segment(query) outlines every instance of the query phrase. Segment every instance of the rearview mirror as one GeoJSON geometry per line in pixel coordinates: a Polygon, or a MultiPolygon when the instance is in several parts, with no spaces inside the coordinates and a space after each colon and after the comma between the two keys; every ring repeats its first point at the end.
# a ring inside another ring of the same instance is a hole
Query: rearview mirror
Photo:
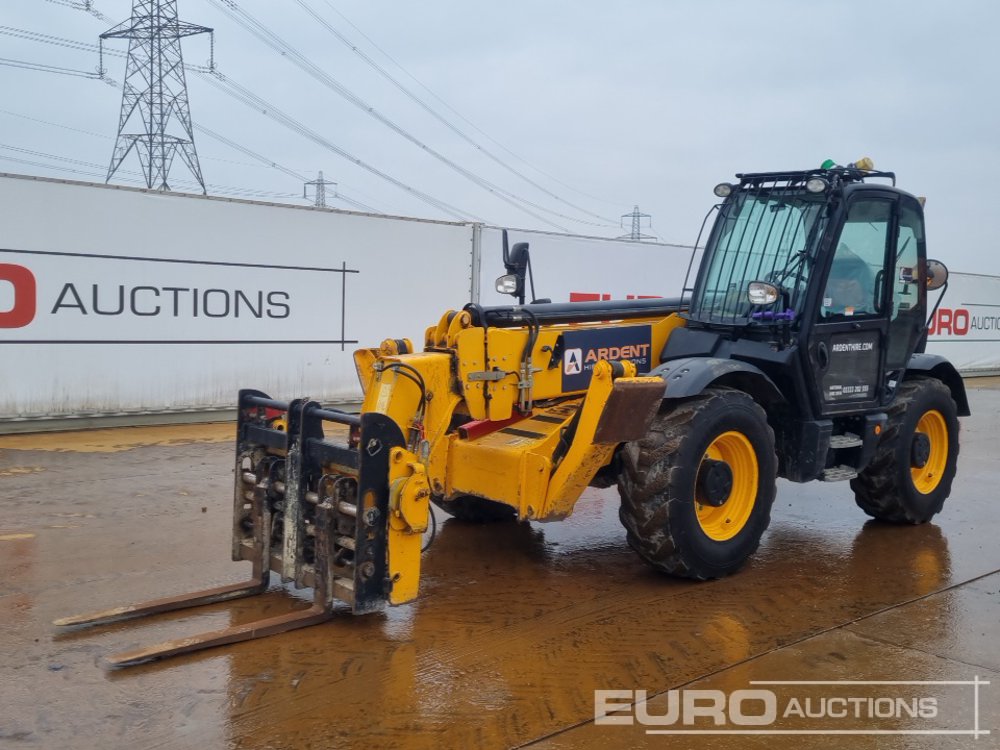
{"type": "Polygon", "coordinates": [[[945,285],[947,281],[949,273],[947,268],[942,262],[932,259],[927,259],[926,264],[926,287],[928,291],[938,290],[945,285]]]}
{"type": "MultiPolygon", "coordinates": [[[[495,288],[499,293],[512,295],[517,298],[519,304],[524,304],[525,298],[525,282],[530,270],[529,244],[526,242],[516,243],[508,251],[506,230],[504,230],[503,239],[503,260],[507,273],[497,279],[495,288]]],[[[532,293],[534,293],[533,284],[532,285],[532,293]]]]}

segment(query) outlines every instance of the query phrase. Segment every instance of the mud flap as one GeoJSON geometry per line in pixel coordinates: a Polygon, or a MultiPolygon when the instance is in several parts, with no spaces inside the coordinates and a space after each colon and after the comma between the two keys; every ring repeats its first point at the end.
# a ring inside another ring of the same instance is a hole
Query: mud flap
{"type": "Polygon", "coordinates": [[[599,419],[594,438],[597,443],[613,444],[638,440],[645,437],[657,413],[664,397],[665,385],[660,377],[636,377],[634,378],[617,378],[599,419]]]}

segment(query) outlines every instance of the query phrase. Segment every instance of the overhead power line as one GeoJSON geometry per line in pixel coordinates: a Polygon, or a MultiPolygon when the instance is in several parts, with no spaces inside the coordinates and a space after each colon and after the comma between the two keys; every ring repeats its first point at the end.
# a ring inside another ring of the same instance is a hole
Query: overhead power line
{"type": "MultiPolygon", "coordinates": [[[[93,52],[100,50],[98,45],[73,40],[24,29],[7,26],[0,26],[0,34],[33,41],[56,45],[67,48],[93,52]]],[[[112,52],[108,54],[115,54],[124,58],[124,53],[114,53],[112,52]]]]}
{"type": "Polygon", "coordinates": [[[94,178],[103,178],[103,173],[76,169],[68,167],[55,166],[41,162],[4,155],[0,154],[0,160],[46,169],[73,174],[77,174],[94,178]]]}
{"type": "Polygon", "coordinates": [[[384,213],[361,202],[346,196],[339,190],[334,192],[334,199],[347,203],[363,211],[374,214],[384,215],[384,213]]]}
{"type": "Polygon", "coordinates": [[[333,143],[285,113],[275,106],[217,71],[213,74],[197,73],[201,78],[241,103],[278,122],[302,136],[326,148],[371,173],[416,197],[426,203],[458,220],[471,220],[487,223],[482,218],[437,199],[397,179],[362,160],[333,143]]]}
{"type": "MultiPolygon", "coordinates": [[[[117,86],[114,80],[106,75],[103,60],[105,56],[121,58],[128,58],[128,53],[106,48],[103,44],[94,44],[23,29],[5,26],[0,26],[0,35],[5,35],[32,41],[82,51],[99,53],[99,65],[93,77],[99,77],[103,76],[103,80],[117,86]]],[[[184,63],[183,68],[187,71],[208,71],[212,68],[206,66],[201,66],[184,63]]]]}
{"type": "MultiPolygon", "coordinates": [[[[266,165],[294,178],[299,181],[304,183],[308,181],[306,177],[299,173],[275,162],[243,145],[237,143],[203,125],[196,125],[196,129],[214,139],[257,160],[266,165]]],[[[369,212],[378,214],[382,212],[363,203],[337,192],[335,197],[348,204],[369,212]]]]}
{"type": "MultiPolygon", "coordinates": [[[[91,52],[121,58],[127,58],[127,53],[104,48],[103,46],[12,27],[0,26],[0,34],[21,38],[31,41],[91,52]]],[[[196,129],[203,130],[212,137],[235,149],[243,151],[269,166],[281,170],[281,166],[272,161],[253,153],[236,143],[197,124],[196,129]]],[[[81,130],[64,125],[34,118],[7,110],[0,109],[0,111],[9,115],[91,135],[106,138],[111,136],[81,130]]],[[[184,63],[184,69],[189,72],[194,71],[208,72],[210,68],[184,63]]],[[[106,74],[102,63],[94,77],[101,73],[105,74],[103,80],[108,81],[117,86],[106,74]]],[[[306,180],[303,176],[295,172],[285,171],[299,182],[306,180]]]]}
{"type": "Polygon", "coordinates": [[[416,137],[342,85],[296,49],[243,9],[233,0],[210,0],[238,24],[305,72],[352,104],[425,152],[475,184],[521,211],[552,227],[565,231],[569,230],[534,212],[526,206],[572,221],[580,221],[513,194],[456,163],[416,137]]]}
{"type": "MultiPolygon", "coordinates": [[[[30,156],[40,157],[72,166],[59,166],[0,154],[0,159],[34,166],[103,179],[103,165],[83,160],[0,143],[0,149],[30,156]]],[[[209,185],[214,194],[249,197],[253,196],[275,198],[298,199],[296,194],[220,185],[209,185]]],[[[144,185],[144,174],[130,170],[121,170],[122,174],[127,176],[122,180],[137,185],[144,185]]],[[[192,180],[178,180],[177,184],[184,184],[196,189],[200,186],[192,180]]]]}
{"type": "Polygon", "coordinates": [[[91,0],[83,0],[83,2],[73,2],[70,0],[47,0],[49,2],[85,12],[107,23],[112,23],[111,19],[106,16],[95,8],[91,0]]]}
{"type": "Polygon", "coordinates": [[[60,67],[46,64],[27,61],[16,60],[5,58],[0,58],[0,65],[11,67],[63,75],[93,79],[94,80],[101,80],[98,73],[60,67]]]}
{"type": "MultiPolygon", "coordinates": [[[[604,225],[611,226],[613,221],[564,199],[510,165],[473,139],[446,117],[441,114],[400,82],[374,60],[362,51],[303,0],[294,1],[315,21],[358,56],[408,98],[441,123],[460,138],[491,160],[509,172],[555,200],[580,212],[602,221],[604,225]]],[[[593,224],[583,220],[581,223],[593,224]]]]}
{"type": "MultiPolygon", "coordinates": [[[[45,120],[0,108],[0,113],[28,121],[46,125],[106,140],[114,140],[114,137],[103,133],[99,133],[45,120]]],[[[276,163],[263,157],[258,158],[264,163],[260,164],[253,164],[246,162],[239,162],[218,157],[206,156],[203,159],[218,161],[248,167],[281,168],[276,163]]],[[[236,148],[243,148],[238,145],[226,139],[226,145],[236,148]]],[[[210,137],[222,138],[216,134],[210,134],[210,137]]],[[[203,130],[201,126],[196,125],[196,129],[203,130]]],[[[296,179],[298,179],[297,173],[295,173],[296,179]]]]}
{"type": "MultiPolygon", "coordinates": [[[[305,11],[406,95],[489,158],[547,195],[575,209],[606,222],[606,218],[565,200],[512,167],[469,137],[360,50],[302,0],[296,0],[305,11]]],[[[609,202],[578,190],[531,164],[494,139],[458,112],[412,75],[327,0],[323,0],[325,4],[347,22],[363,37],[440,103],[472,128],[509,155],[574,192],[596,200],[609,202]]],[[[384,118],[387,125],[435,157],[452,166],[465,176],[509,203],[516,201],[570,221],[598,226],[598,224],[560,213],[516,195],[472,173],[438,153],[384,118]]],[[[102,49],[96,45],[8,27],[0,27],[0,33],[85,51],[97,51],[117,57],[126,57],[125,53],[102,49]]],[[[43,64],[0,58],[0,64],[59,74],[100,79],[112,86],[118,85],[113,79],[93,73],[43,64]]],[[[277,44],[286,46],[283,56],[300,54],[230,0],[222,0],[236,12],[246,16],[249,22],[257,24],[260,33],[242,24],[245,28],[270,46],[274,46],[265,36],[272,36],[277,44]]],[[[111,20],[94,7],[92,0],[47,0],[55,4],[82,11],[108,22],[111,20]]],[[[562,231],[568,230],[531,212],[522,206],[512,203],[517,208],[562,231]]],[[[378,119],[384,117],[359,99],[356,103],[378,119]]],[[[208,68],[183,64],[184,69],[195,72],[208,72],[208,68]]],[[[370,206],[354,201],[354,205],[374,211],[370,206]]],[[[336,87],[343,88],[331,78],[330,82],[336,87]]],[[[344,88],[343,94],[349,96],[355,96],[344,88]]],[[[350,203],[351,199],[341,195],[339,197],[350,203]]],[[[304,63],[313,64],[303,57],[304,63]]],[[[347,155],[352,161],[360,162],[347,155]]]]}
{"type": "Polygon", "coordinates": [[[305,177],[301,174],[289,168],[283,166],[255,152],[248,148],[237,143],[204,125],[199,124],[195,126],[198,131],[204,133],[210,137],[261,162],[270,167],[282,172],[300,182],[305,181],[305,177]]]}
{"type": "MultiPolygon", "coordinates": [[[[258,161],[260,165],[238,162],[207,156],[202,158],[210,160],[225,161],[243,166],[262,166],[280,171],[300,182],[304,182],[308,179],[300,173],[286,167],[202,125],[196,125],[196,129],[229,147],[253,158],[258,161]]],[[[25,120],[90,136],[107,140],[111,140],[112,136],[61,124],[0,108],[0,113],[25,120]]],[[[337,192],[336,197],[341,202],[367,212],[377,214],[384,214],[385,212],[345,194],[342,189],[337,192]]],[[[290,194],[274,194],[276,195],[294,197],[290,194]]],[[[263,194],[262,191],[254,191],[255,194],[263,194]]]]}
{"type": "Polygon", "coordinates": [[[109,139],[112,137],[105,134],[95,132],[81,129],[29,116],[4,109],[0,109],[0,113],[30,121],[51,126],[56,127],[75,132],[105,139],[109,139]]]}
{"type": "MultiPolygon", "coordinates": [[[[183,63],[184,71],[199,74],[212,84],[225,84],[224,91],[249,107],[280,123],[294,132],[328,149],[456,219],[486,222],[486,220],[435,198],[381,171],[342,149],[242,86],[237,85],[219,72],[212,73],[209,68],[183,63]]],[[[94,52],[102,52],[101,46],[26,30],[0,26],[0,34],[8,33],[37,42],[94,52]]],[[[197,125],[198,129],[231,147],[253,157],[262,163],[292,176],[299,182],[305,182],[306,178],[212,131],[202,125],[197,125]]],[[[113,79],[84,71],[74,71],[40,64],[36,67],[32,64],[33,68],[45,72],[75,75],[105,82],[117,86],[113,79]]],[[[367,204],[338,191],[337,198],[347,204],[371,213],[385,213],[367,204]]],[[[103,49],[103,54],[127,58],[127,53],[103,49]]],[[[66,126],[38,120],[59,127],[66,126]]],[[[6,111],[14,116],[25,117],[16,113],[6,111]]],[[[5,64],[4,58],[0,58],[0,65],[5,64]]]]}
{"type": "Polygon", "coordinates": [[[328,0],[323,0],[324,4],[346,22],[350,26],[375,49],[438,102],[458,118],[509,156],[524,164],[536,172],[578,195],[607,204],[616,206],[620,205],[621,201],[598,197],[578,189],[564,182],[557,177],[533,164],[517,154],[477,126],[406,69],[402,64],[383,49],[371,38],[328,0]]]}

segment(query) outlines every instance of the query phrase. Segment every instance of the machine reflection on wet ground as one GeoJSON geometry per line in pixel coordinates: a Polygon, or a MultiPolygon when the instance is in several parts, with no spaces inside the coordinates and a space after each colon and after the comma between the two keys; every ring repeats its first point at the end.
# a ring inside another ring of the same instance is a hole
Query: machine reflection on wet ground
{"type": "MultiPolygon", "coordinates": [[[[216,426],[54,436],[0,438],[0,638],[0,746],[61,748],[158,747],[224,748],[387,747],[547,747],[663,746],[669,739],[646,734],[643,727],[594,725],[595,689],[646,690],[652,712],[672,689],[695,686],[736,691],[752,680],[992,680],[981,700],[979,724],[993,733],[978,739],[977,748],[1000,744],[1000,550],[995,541],[1000,515],[995,499],[1000,472],[995,462],[1000,392],[970,383],[974,416],[964,421],[959,477],[943,513],[929,525],[899,528],[866,521],[845,484],[780,485],[770,530],[748,568],[733,577],[703,584],[668,579],[648,569],[625,544],[614,490],[589,491],[568,522],[469,526],[439,515],[438,535],[425,556],[421,598],[414,604],[367,617],[341,616],[325,625],[116,672],[100,669],[102,654],[307,607],[310,602],[273,584],[261,597],[57,636],[49,621],[62,615],[239,580],[247,571],[228,560],[231,454],[228,432],[216,426]]],[[[956,737],[802,738],[775,736],[687,738],[691,747],[811,746],[815,747],[957,747],[956,737]]]]}

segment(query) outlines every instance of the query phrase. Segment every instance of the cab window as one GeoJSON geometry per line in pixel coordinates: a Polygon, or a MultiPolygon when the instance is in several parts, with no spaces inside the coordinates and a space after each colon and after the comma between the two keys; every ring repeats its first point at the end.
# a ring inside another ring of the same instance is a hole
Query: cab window
{"type": "Polygon", "coordinates": [[[904,368],[914,345],[922,330],[923,318],[922,313],[926,305],[926,292],[919,261],[924,242],[922,217],[916,204],[910,199],[911,206],[904,202],[901,206],[898,235],[895,250],[895,260],[892,281],[892,299],[889,344],[887,353],[886,368],[890,370],[904,368]]]}
{"type": "Polygon", "coordinates": [[[881,314],[882,286],[879,282],[884,268],[886,248],[891,226],[892,202],[882,199],[860,199],[852,204],[837,244],[821,302],[820,317],[824,319],[843,319],[881,314]]]}

